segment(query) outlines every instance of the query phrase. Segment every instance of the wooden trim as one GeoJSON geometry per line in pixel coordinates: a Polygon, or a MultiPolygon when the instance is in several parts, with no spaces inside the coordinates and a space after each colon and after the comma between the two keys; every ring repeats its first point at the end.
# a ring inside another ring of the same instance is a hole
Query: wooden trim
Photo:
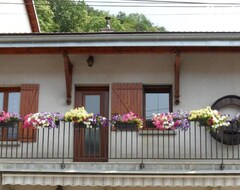
{"type": "Polygon", "coordinates": [[[166,54],[164,53],[176,54],[176,50],[178,50],[182,53],[240,53],[240,47],[194,47],[188,46],[190,47],[35,47],[7,48],[0,48],[0,54],[62,54],[67,51],[68,53],[73,54],[104,54],[134,54],[132,53],[141,54],[143,53],[148,54],[166,54]]]}
{"type": "MultiPolygon", "coordinates": [[[[3,110],[6,112],[8,112],[8,105],[9,97],[9,93],[14,92],[19,92],[20,94],[20,87],[0,87],[0,92],[3,93],[3,110]]],[[[11,140],[10,141],[16,141],[17,139],[18,138],[14,139],[10,140],[10,139],[7,138],[8,129],[5,127],[0,129],[1,131],[2,129],[2,138],[0,138],[0,140],[4,141],[8,140],[7,141],[11,140]]]]}
{"type": "Polygon", "coordinates": [[[73,65],[72,65],[67,52],[65,52],[63,53],[64,63],[65,76],[66,84],[66,101],[67,105],[71,105],[72,101],[72,77],[73,69],[73,65]]]}
{"type": "Polygon", "coordinates": [[[38,25],[38,20],[35,9],[33,2],[33,0],[24,0],[25,5],[27,12],[29,20],[31,27],[32,32],[36,33],[39,32],[40,32],[39,23],[38,25]]]}
{"type": "MultiPolygon", "coordinates": [[[[34,113],[38,112],[39,98],[39,89],[40,85],[38,84],[22,84],[21,87],[21,92],[20,109],[20,113],[22,117],[30,113],[34,113]]],[[[23,128],[22,123],[21,124],[19,127],[19,131],[18,133],[19,137],[18,137],[20,141],[25,142],[35,142],[36,140],[36,136],[37,130],[33,128],[23,128]]]]}
{"type": "Polygon", "coordinates": [[[6,112],[8,112],[8,106],[9,96],[9,92],[5,92],[3,95],[3,110],[6,112]]]}
{"type": "Polygon", "coordinates": [[[178,105],[180,104],[180,53],[176,53],[175,60],[175,71],[174,69],[175,73],[174,71],[175,81],[175,104],[178,105]]]}
{"type": "Polygon", "coordinates": [[[20,89],[22,88],[18,87],[0,87],[0,92],[20,92],[20,89]]]}
{"type": "Polygon", "coordinates": [[[142,117],[143,113],[142,115],[143,108],[142,110],[143,94],[143,87],[142,83],[112,83],[112,94],[111,101],[112,103],[111,107],[112,107],[111,111],[111,115],[113,116],[117,114],[125,114],[131,111],[142,117]]]}

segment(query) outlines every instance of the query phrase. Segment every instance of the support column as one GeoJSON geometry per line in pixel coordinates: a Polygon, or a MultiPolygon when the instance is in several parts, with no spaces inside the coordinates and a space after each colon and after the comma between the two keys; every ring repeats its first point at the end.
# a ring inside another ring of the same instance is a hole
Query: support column
{"type": "Polygon", "coordinates": [[[65,52],[63,53],[64,63],[65,76],[66,84],[66,101],[67,105],[70,105],[72,102],[72,98],[71,100],[72,96],[72,73],[73,65],[72,65],[67,52],[65,52]]]}
{"type": "Polygon", "coordinates": [[[178,105],[180,104],[180,54],[181,53],[177,52],[175,58],[175,104],[178,105]]]}

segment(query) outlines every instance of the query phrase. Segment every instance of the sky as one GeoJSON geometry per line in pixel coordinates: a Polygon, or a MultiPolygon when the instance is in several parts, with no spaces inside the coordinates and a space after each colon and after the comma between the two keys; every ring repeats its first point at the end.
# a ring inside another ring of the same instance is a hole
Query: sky
{"type": "Polygon", "coordinates": [[[239,20],[240,16],[240,0],[172,0],[84,0],[87,4],[94,7],[94,8],[107,11],[111,14],[116,14],[120,11],[127,13],[141,13],[145,15],[150,21],[156,25],[165,27],[167,31],[203,31],[220,32],[218,31],[227,32],[231,32],[240,31],[240,24],[239,20]]]}

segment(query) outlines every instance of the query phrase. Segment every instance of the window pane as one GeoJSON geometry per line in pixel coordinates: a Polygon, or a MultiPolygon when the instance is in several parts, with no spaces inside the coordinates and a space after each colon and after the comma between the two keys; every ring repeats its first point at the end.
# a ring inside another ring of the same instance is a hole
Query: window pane
{"type": "Polygon", "coordinates": [[[161,113],[168,112],[169,110],[169,93],[147,93],[145,94],[146,102],[146,114],[145,112],[146,119],[148,119],[152,118],[154,112],[155,113],[161,113]]]}
{"type": "Polygon", "coordinates": [[[18,92],[12,92],[10,93],[9,93],[8,108],[8,112],[10,112],[19,113],[20,109],[20,93],[18,92]]]}
{"type": "Polygon", "coordinates": [[[3,94],[4,93],[0,92],[0,111],[4,110],[3,109],[3,94]]]}
{"type": "Polygon", "coordinates": [[[99,150],[100,130],[99,128],[86,128],[85,131],[85,156],[95,156],[95,157],[99,155],[99,150]]]}
{"type": "Polygon", "coordinates": [[[86,95],[85,98],[85,107],[87,111],[87,112],[92,113],[99,114],[100,112],[100,95],[86,95]]]}

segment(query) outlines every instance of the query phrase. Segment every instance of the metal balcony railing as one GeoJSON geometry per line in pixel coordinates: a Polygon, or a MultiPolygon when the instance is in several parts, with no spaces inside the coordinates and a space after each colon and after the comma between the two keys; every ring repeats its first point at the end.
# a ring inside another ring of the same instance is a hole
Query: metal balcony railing
{"type": "Polygon", "coordinates": [[[120,130],[111,127],[107,128],[78,128],[67,122],[61,122],[60,126],[56,128],[43,128],[34,130],[30,129],[25,129],[20,132],[17,125],[4,126],[0,126],[0,159],[34,159],[42,161],[46,159],[59,159],[63,161],[69,159],[76,161],[118,160],[119,159],[135,159],[144,161],[153,160],[160,161],[165,159],[182,160],[240,160],[240,125],[236,122],[227,127],[224,127],[215,131],[210,131],[207,127],[199,126],[196,122],[191,122],[191,128],[186,131],[178,130],[170,131],[172,130],[161,131],[153,128],[136,130],[120,130]]]}

